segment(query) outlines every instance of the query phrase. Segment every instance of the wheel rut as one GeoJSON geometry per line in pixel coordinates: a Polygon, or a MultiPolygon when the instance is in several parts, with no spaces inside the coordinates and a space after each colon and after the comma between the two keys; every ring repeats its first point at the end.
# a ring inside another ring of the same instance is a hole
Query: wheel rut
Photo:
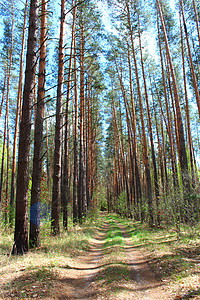
{"type": "Polygon", "coordinates": [[[62,300],[67,299],[97,299],[96,291],[93,290],[92,285],[95,279],[99,272],[102,268],[103,248],[104,242],[109,225],[105,220],[103,225],[96,236],[91,242],[88,250],[85,254],[80,256],[76,259],[72,260],[72,261],[67,268],[67,273],[65,273],[65,278],[63,278],[61,287],[62,291],[59,295],[54,295],[56,296],[50,299],[58,299],[62,300]]]}
{"type": "Polygon", "coordinates": [[[143,253],[136,248],[134,246],[132,239],[128,235],[126,231],[124,226],[115,221],[115,222],[119,227],[121,229],[124,240],[124,250],[126,254],[127,264],[130,271],[130,276],[133,281],[134,288],[133,289],[132,295],[129,299],[138,299],[161,300],[159,299],[167,300],[174,299],[170,293],[169,289],[161,282],[157,280],[152,272],[148,263],[148,256],[143,253]]]}
{"type": "MultiPolygon", "coordinates": [[[[115,221],[117,225],[121,230],[124,242],[122,250],[123,252],[123,263],[120,268],[120,264],[118,264],[121,258],[117,258],[116,263],[109,262],[104,247],[109,227],[109,222],[104,219],[104,223],[95,238],[91,241],[89,250],[86,253],[71,261],[60,283],[60,286],[57,286],[57,291],[55,291],[54,296],[48,299],[58,299],[62,300],[67,299],[81,299],[79,300],[90,299],[99,300],[104,299],[121,300],[125,299],[148,300],[169,300],[173,299],[169,290],[164,284],[156,279],[148,264],[148,257],[143,253],[134,247],[133,241],[131,239],[127,234],[124,226],[115,221]],[[112,271],[113,270],[118,267],[122,270],[122,266],[127,268],[129,273],[129,280],[119,281],[111,282],[108,278],[102,282],[100,282],[99,278],[106,273],[108,268],[112,271]]],[[[110,253],[115,250],[111,248],[110,253]]]]}

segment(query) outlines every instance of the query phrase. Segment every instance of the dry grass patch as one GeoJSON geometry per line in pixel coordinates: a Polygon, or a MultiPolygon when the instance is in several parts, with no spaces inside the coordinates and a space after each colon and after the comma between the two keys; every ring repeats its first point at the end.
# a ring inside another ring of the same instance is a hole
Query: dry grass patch
{"type": "Polygon", "coordinates": [[[68,232],[63,232],[58,236],[52,236],[50,233],[50,227],[41,228],[41,243],[42,247],[29,251],[28,253],[22,256],[14,256],[10,255],[14,237],[13,232],[6,230],[1,230],[0,241],[0,299],[26,299],[33,298],[37,299],[46,297],[50,297],[56,292],[56,287],[60,284],[60,280],[66,277],[68,272],[69,266],[73,264],[73,260],[81,254],[88,250],[91,239],[101,225],[101,221],[96,217],[95,221],[90,219],[81,226],[70,226],[68,232]]]}

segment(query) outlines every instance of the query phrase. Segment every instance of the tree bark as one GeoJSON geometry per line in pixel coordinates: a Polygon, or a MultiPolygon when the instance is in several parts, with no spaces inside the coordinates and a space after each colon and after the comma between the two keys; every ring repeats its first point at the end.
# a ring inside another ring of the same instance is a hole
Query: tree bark
{"type": "MultiPolygon", "coordinates": [[[[67,206],[70,200],[70,196],[69,177],[69,154],[68,156],[69,148],[69,108],[70,94],[70,90],[71,84],[70,84],[72,69],[72,59],[74,43],[75,33],[75,27],[76,7],[76,1],[75,0],[75,4],[73,12],[73,17],[72,36],[71,45],[69,63],[68,75],[67,90],[66,108],[65,117],[65,129],[64,150],[64,161],[63,172],[62,189],[61,193],[62,195],[63,215],[63,225],[65,229],[66,231],[67,229],[68,224],[67,206]]],[[[72,5],[74,5],[73,2],[72,5]]]]}
{"type": "Polygon", "coordinates": [[[75,108],[75,118],[74,123],[75,121],[74,128],[74,163],[73,182],[73,223],[76,224],[78,220],[78,210],[77,195],[78,175],[78,103],[77,84],[77,78],[76,61],[77,57],[76,56],[76,41],[74,37],[74,88],[75,108]]]}
{"type": "Polygon", "coordinates": [[[190,64],[192,76],[193,80],[194,88],[196,99],[199,115],[200,118],[200,98],[198,85],[193,63],[192,56],[190,48],[189,40],[188,35],[186,24],[185,16],[184,14],[183,1],[181,0],[181,4],[182,16],[184,28],[186,40],[188,51],[190,64]]]}
{"type": "Polygon", "coordinates": [[[37,30],[38,10],[39,4],[38,0],[31,0],[29,18],[29,27],[28,38],[27,51],[26,62],[25,81],[23,94],[22,117],[20,125],[19,145],[18,156],[17,190],[16,191],[16,212],[15,225],[14,244],[12,253],[23,254],[28,251],[28,196],[29,174],[29,162],[30,140],[31,121],[34,85],[36,58],[37,34],[37,30]]]}
{"type": "Polygon", "coordinates": [[[25,44],[25,40],[26,22],[27,12],[28,0],[26,0],[25,6],[24,19],[23,29],[22,46],[20,58],[20,68],[19,79],[18,88],[17,101],[17,105],[15,123],[15,128],[13,146],[13,151],[12,168],[11,185],[10,204],[10,212],[9,221],[12,227],[13,221],[13,217],[14,211],[13,213],[14,207],[15,188],[16,174],[16,166],[17,148],[17,144],[18,130],[19,124],[20,106],[22,95],[22,91],[23,71],[24,49],[25,44]]]}
{"type": "Polygon", "coordinates": [[[183,128],[182,116],[178,91],[175,72],[170,52],[169,44],[166,29],[163,15],[159,0],[157,0],[157,4],[161,22],[163,30],[165,41],[166,51],[171,73],[173,84],[173,88],[174,96],[176,111],[178,135],[178,139],[177,142],[179,146],[178,147],[180,161],[182,180],[183,185],[184,189],[184,218],[186,222],[188,222],[190,218],[191,214],[190,209],[190,201],[188,197],[188,195],[190,192],[190,183],[188,171],[188,166],[186,150],[185,145],[184,129],[183,128]]]}
{"type": "Polygon", "coordinates": [[[59,58],[58,81],[57,92],[56,115],[55,138],[54,161],[53,183],[52,200],[52,214],[51,221],[52,233],[56,235],[60,232],[59,221],[60,214],[61,194],[61,160],[62,138],[62,127],[63,119],[62,115],[63,107],[63,92],[64,70],[64,34],[65,12],[65,0],[61,0],[61,15],[60,28],[59,51],[59,58]]]}
{"type": "Polygon", "coordinates": [[[36,111],[35,128],[34,135],[34,149],[33,166],[32,181],[31,196],[30,219],[30,229],[29,244],[30,248],[39,247],[40,245],[40,202],[41,184],[42,162],[43,136],[43,129],[44,109],[45,87],[45,77],[46,55],[46,43],[47,35],[46,37],[47,25],[46,17],[47,15],[47,4],[46,0],[42,0],[41,15],[41,21],[40,44],[40,58],[39,63],[38,86],[37,98],[36,111]]]}
{"type": "Polygon", "coordinates": [[[149,225],[153,226],[154,221],[153,212],[153,204],[152,193],[151,180],[150,169],[148,153],[146,136],[144,118],[143,106],[142,101],[140,85],[139,78],[137,63],[133,38],[132,26],[130,18],[130,15],[128,3],[126,2],[127,17],[129,26],[130,35],[132,48],[134,63],[136,79],[137,83],[137,88],[139,101],[141,120],[142,132],[143,150],[144,154],[145,172],[147,188],[148,211],[149,225]]]}

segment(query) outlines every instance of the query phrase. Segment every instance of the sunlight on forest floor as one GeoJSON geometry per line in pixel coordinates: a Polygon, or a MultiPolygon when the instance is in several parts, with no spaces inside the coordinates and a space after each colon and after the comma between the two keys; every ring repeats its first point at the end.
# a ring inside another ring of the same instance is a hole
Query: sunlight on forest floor
{"type": "Polygon", "coordinates": [[[169,226],[165,228],[156,229],[151,229],[145,224],[136,223],[129,220],[120,218],[117,216],[113,216],[113,218],[125,226],[127,233],[131,236],[136,248],[140,249],[144,254],[145,250],[149,258],[148,262],[157,278],[162,281],[170,284],[176,295],[177,293],[177,299],[190,299],[191,296],[194,299],[200,299],[200,280],[200,230],[199,224],[192,228],[188,226],[181,227],[180,236],[177,236],[177,232],[173,226],[169,226]]]}
{"type": "MultiPolygon", "coordinates": [[[[123,219],[113,214],[105,218],[109,225],[104,241],[103,248],[102,268],[99,271],[93,286],[100,294],[115,297],[115,295],[122,295],[126,289],[128,289],[131,283],[130,271],[126,263],[126,254],[124,250],[124,242],[122,233],[118,224],[120,224],[125,228],[127,236],[131,238],[134,248],[140,251],[148,258],[148,263],[156,277],[173,291],[174,299],[199,299],[200,293],[200,244],[199,227],[191,229],[187,227],[181,228],[180,237],[178,241],[176,232],[173,227],[155,229],[150,229],[147,225],[136,223],[131,220],[123,219]]],[[[80,255],[87,253],[93,238],[101,228],[105,219],[96,217],[92,220],[89,220],[82,225],[74,228],[71,226],[68,233],[62,232],[60,236],[54,237],[49,234],[50,228],[47,227],[42,229],[41,240],[41,248],[29,251],[25,256],[10,256],[13,240],[13,234],[10,229],[5,229],[1,228],[0,239],[0,299],[23,299],[36,298],[57,299],[52,297],[61,282],[66,279],[67,272],[80,255]]]]}

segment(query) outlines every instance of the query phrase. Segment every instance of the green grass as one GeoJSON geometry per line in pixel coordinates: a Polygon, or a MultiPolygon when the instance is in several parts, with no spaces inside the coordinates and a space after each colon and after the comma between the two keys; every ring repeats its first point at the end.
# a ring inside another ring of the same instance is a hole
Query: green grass
{"type": "Polygon", "coordinates": [[[117,246],[122,246],[124,243],[122,234],[121,230],[117,224],[112,220],[109,219],[109,229],[107,233],[106,241],[104,245],[104,248],[112,247],[117,246]]]}
{"type": "MultiPolygon", "coordinates": [[[[195,278],[199,276],[200,270],[200,224],[198,224],[193,228],[181,225],[181,230],[178,237],[175,226],[170,226],[167,228],[149,228],[148,224],[143,224],[127,219],[122,218],[116,215],[113,215],[109,217],[126,227],[127,234],[132,238],[133,244],[137,249],[145,250],[151,255],[150,264],[152,269],[159,279],[166,280],[174,284],[174,286],[179,286],[184,279],[187,282],[191,282],[191,278],[195,278]]],[[[192,282],[186,289],[186,282],[181,289],[184,290],[185,285],[185,293],[181,299],[189,299],[189,295],[198,295],[199,291],[199,288],[195,287],[192,282]]]]}

